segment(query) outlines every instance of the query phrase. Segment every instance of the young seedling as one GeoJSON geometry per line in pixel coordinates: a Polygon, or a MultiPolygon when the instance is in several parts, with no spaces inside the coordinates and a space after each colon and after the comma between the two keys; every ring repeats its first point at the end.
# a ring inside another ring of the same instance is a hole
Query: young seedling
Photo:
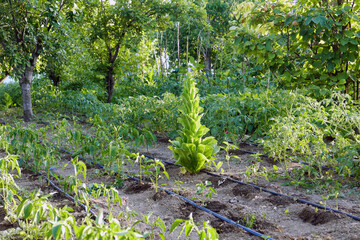
{"type": "Polygon", "coordinates": [[[320,204],[324,206],[324,210],[326,213],[327,201],[329,198],[329,196],[322,196],[322,197],[324,201],[320,201],[320,204]]]}
{"type": "Polygon", "coordinates": [[[197,188],[197,192],[196,193],[200,195],[201,193],[202,197],[202,205],[206,207],[205,198],[209,198],[207,199],[211,200],[213,196],[213,194],[216,194],[216,190],[212,187],[211,188],[212,183],[209,181],[205,181],[205,183],[202,183],[196,184],[197,188]]]}
{"type": "Polygon", "coordinates": [[[254,226],[255,220],[255,215],[253,214],[246,214],[243,219],[243,223],[246,227],[251,228],[254,226]]]}
{"type": "Polygon", "coordinates": [[[155,239],[156,236],[154,232],[155,228],[155,227],[159,227],[161,231],[159,234],[158,232],[158,234],[161,239],[165,239],[165,235],[166,227],[164,221],[159,217],[153,222],[150,221],[150,217],[151,217],[153,213],[151,212],[146,215],[143,215],[143,222],[150,227],[150,232],[146,233],[145,236],[146,237],[150,237],[151,240],[155,239]]]}
{"type": "Polygon", "coordinates": [[[230,174],[230,162],[231,158],[241,159],[237,156],[231,156],[229,153],[230,150],[239,149],[237,146],[233,145],[228,142],[224,141],[223,143],[227,146],[223,147],[220,148],[226,151],[226,159],[228,167],[228,171],[230,174]]]}
{"type": "Polygon", "coordinates": [[[142,168],[144,169],[144,173],[149,176],[152,183],[154,184],[155,188],[155,192],[157,192],[159,186],[158,185],[158,180],[163,177],[162,176],[161,173],[162,173],[167,177],[165,178],[169,179],[169,175],[166,170],[164,165],[160,160],[156,159],[152,160],[148,160],[150,161],[146,162],[151,164],[143,165],[142,168]],[[154,171],[150,171],[153,167],[154,171]]]}
{"type": "Polygon", "coordinates": [[[142,163],[143,165],[143,161],[145,158],[146,157],[142,155],[140,156],[138,152],[136,155],[136,158],[135,163],[139,163],[139,179],[141,184],[142,182],[143,168],[142,163]]]}
{"type": "Polygon", "coordinates": [[[256,176],[255,183],[257,183],[257,179],[259,167],[259,164],[253,164],[250,166],[246,167],[245,176],[248,182],[249,180],[250,182],[250,178],[252,175],[256,176]]]}
{"type": "Polygon", "coordinates": [[[218,232],[217,234],[216,229],[215,229],[210,226],[208,222],[204,221],[203,222],[203,227],[202,229],[198,227],[198,226],[194,221],[191,213],[189,217],[189,220],[177,219],[173,223],[170,228],[170,233],[172,233],[180,224],[184,223],[184,225],[182,226],[178,236],[178,238],[180,238],[185,229],[185,235],[187,238],[194,229],[198,235],[199,239],[200,240],[219,239],[218,232]]]}
{"type": "Polygon", "coordinates": [[[290,213],[289,209],[287,209],[284,211],[285,215],[288,215],[290,213]]]}
{"type": "Polygon", "coordinates": [[[263,210],[262,215],[263,219],[266,219],[269,215],[265,212],[263,210]]]}
{"type": "Polygon", "coordinates": [[[178,195],[180,191],[180,186],[183,182],[179,180],[175,180],[176,192],[178,195]]]}
{"type": "Polygon", "coordinates": [[[336,201],[336,209],[338,209],[338,197],[339,193],[337,190],[334,194],[336,201]]]}

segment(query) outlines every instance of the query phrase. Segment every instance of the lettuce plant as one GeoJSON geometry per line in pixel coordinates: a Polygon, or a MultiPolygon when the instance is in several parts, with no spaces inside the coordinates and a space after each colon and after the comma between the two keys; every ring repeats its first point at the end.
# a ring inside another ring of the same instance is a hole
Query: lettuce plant
{"type": "Polygon", "coordinates": [[[173,157],[177,160],[176,164],[181,164],[189,173],[196,173],[215,160],[215,155],[219,150],[216,140],[212,137],[207,137],[203,139],[203,137],[209,130],[208,128],[201,124],[201,122],[203,108],[199,106],[199,101],[198,90],[192,77],[189,76],[184,80],[183,91],[180,98],[181,100],[181,106],[179,107],[180,115],[178,121],[183,127],[179,133],[180,137],[178,137],[173,141],[169,141],[173,144],[169,148],[173,153],[173,157]]]}

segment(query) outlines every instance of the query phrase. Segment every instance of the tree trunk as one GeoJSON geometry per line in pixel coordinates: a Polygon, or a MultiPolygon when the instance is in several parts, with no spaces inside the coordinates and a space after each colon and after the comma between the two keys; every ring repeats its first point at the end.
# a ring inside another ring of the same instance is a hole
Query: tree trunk
{"type": "Polygon", "coordinates": [[[205,72],[207,76],[209,82],[210,84],[211,70],[211,58],[212,48],[210,47],[206,47],[204,53],[204,60],[205,72]]]}
{"type": "Polygon", "coordinates": [[[32,107],[31,94],[31,90],[34,66],[31,66],[31,65],[26,67],[24,73],[20,79],[19,82],[21,88],[22,94],[23,106],[24,120],[25,122],[29,122],[34,117],[32,107]]]}
{"type": "Polygon", "coordinates": [[[30,64],[26,66],[24,72],[20,75],[19,82],[21,88],[22,94],[23,105],[24,121],[27,122],[31,121],[34,116],[33,114],[31,96],[31,90],[33,75],[34,68],[38,57],[39,57],[42,46],[40,42],[39,41],[36,45],[34,50],[29,61],[30,64]]]}
{"type": "Polygon", "coordinates": [[[55,72],[51,71],[50,70],[49,77],[52,82],[53,82],[53,86],[58,87],[59,85],[60,80],[60,76],[58,76],[55,72]]]}
{"type": "Polygon", "coordinates": [[[9,72],[5,72],[5,73],[4,77],[0,77],[0,84],[11,74],[9,72]]]}
{"type": "Polygon", "coordinates": [[[180,45],[179,34],[180,22],[178,22],[177,35],[177,39],[178,55],[178,69],[180,70],[181,63],[180,56],[180,45]]]}
{"type": "Polygon", "coordinates": [[[108,94],[107,103],[111,103],[112,102],[112,98],[114,86],[115,81],[114,80],[114,73],[112,65],[111,67],[108,67],[107,78],[106,76],[107,86],[107,92],[108,94]]]}

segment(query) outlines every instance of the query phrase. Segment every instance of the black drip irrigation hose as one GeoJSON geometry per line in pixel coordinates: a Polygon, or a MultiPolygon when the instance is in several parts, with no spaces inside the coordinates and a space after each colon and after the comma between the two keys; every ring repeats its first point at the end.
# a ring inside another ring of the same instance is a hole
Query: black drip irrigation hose
{"type": "MultiPolygon", "coordinates": [[[[67,198],[80,206],[86,211],[87,211],[87,207],[83,204],[78,201],[73,197],[64,191],[53,182],[45,175],[39,172],[37,173],[35,171],[35,174],[38,174],[44,178],[53,188],[62,194],[67,198]]],[[[96,218],[97,218],[97,214],[90,209],[89,208],[89,213],[90,213],[96,218]]],[[[41,140],[38,141],[42,142],[41,140]]],[[[21,158],[18,159],[21,160],[21,158]]],[[[23,160],[24,162],[26,161],[24,160],[23,160]]]]}
{"type": "MultiPolygon", "coordinates": [[[[242,182],[233,178],[217,174],[212,173],[204,170],[200,171],[209,175],[226,179],[244,185],[250,186],[257,190],[266,192],[271,194],[288,198],[292,199],[300,203],[306,204],[322,209],[326,209],[336,213],[342,214],[352,218],[360,222],[360,217],[355,215],[350,214],[339,210],[328,207],[299,198],[289,195],[280,193],[263,188],[253,184],[242,182]]],[[[159,189],[164,191],[171,195],[177,196],[177,197],[181,198],[192,205],[200,209],[209,213],[218,218],[235,225],[254,235],[264,238],[269,239],[273,239],[244,226],[233,221],[197,204],[189,199],[188,199],[169,190],[159,187],[159,189]]],[[[91,160],[78,155],[78,158],[86,161],[100,168],[105,169],[103,165],[95,163],[91,160]]],[[[141,181],[137,178],[127,174],[116,172],[117,174],[124,175],[136,181],[141,181]]],[[[73,155],[73,153],[65,149],[54,146],[53,147],[63,152],[73,155]]],[[[239,151],[250,154],[258,154],[258,153],[250,151],[237,149],[239,151]]],[[[181,166],[165,160],[160,160],[163,162],[172,165],[181,167],[181,166]]],[[[292,160],[292,162],[299,163],[305,165],[309,165],[308,163],[297,161],[292,160]]],[[[151,159],[155,159],[154,157],[142,154],[146,157],[151,159]]],[[[260,154],[260,156],[269,158],[269,156],[265,154],[260,154]]],[[[323,166],[324,169],[331,169],[330,167],[323,166]]],[[[43,141],[39,140],[41,142],[43,141]]]]}
{"type": "MultiPolygon", "coordinates": [[[[214,212],[208,209],[197,204],[191,200],[183,196],[171,191],[170,190],[159,187],[158,189],[159,189],[169,194],[180,198],[197,208],[211,214],[215,217],[220,219],[226,222],[234,225],[241,228],[247,232],[256,236],[269,240],[274,240],[274,239],[270,237],[253,230],[234,221],[214,212]]],[[[102,169],[105,169],[105,166],[95,163],[91,160],[81,156],[78,156],[78,158],[83,160],[102,169]]],[[[136,181],[136,182],[140,182],[140,179],[137,178],[133,176],[124,173],[114,172],[120,175],[124,175],[129,178],[136,181]]],[[[65,149],[56,147],[59,150],[67,153],[73,155],[73,153],[65,149]]]]}
{"type": "MultiPolygon", "coordinates": [[[[305,200],[306,199],[297,198],[293,196],[276,192],[253,184],[242,182],[233,178],[213,173],[210,172],[205,170],[201,170],[201,172],[203,172],[209,175],[222,178],[227,179],[233,182],[252,187],[255,189],[275,195],[284,197],[289,198],[300,203],[307,204],[321,209],[328,210],[332,211],[333,212],[345,215],[354,219],[358,221],[360,221],[360,217],[355,215],[350,214],[336,209],[328,207],[325,207],[322,205],[305,200]]],[[[181,165],[175,164],[171,162],[164,160],[160,160],[163,162],[167,164],[181,167],[181,165]]],[[[155,159],[154,157],[147,155],[142,154],[146,157],[151,159],[155,159]]]]}
{"type": "MultiPolygon", "coordinates": [[[[238,151],[249,154],[259,154],[259,153],[246,150],[238,149],[235,150],[238,151]]],[[[290,160],[291,162],[309,166],[310,164],[308,163],[294,160],[290,160]]],[[[325,170],[332,170],[332,168],[330,167],[324,166],[320,166],[325,170]]],[[[266,154],[261,154],[258,156],[263,157],[270,158],[270,156],[266,154]]]]}
{"type": "MultiPolygon", "coordinates": [[[[310,164],[305,162],[293,160],[291,160],[291,162],[309,166],[310,164]]],[[[245,150],[237,149],[239,151],[250,154],[258,154],[260,153],[245,150]]],[[[257,146],[258,148],[259,144],[253,143],[242,142],[242,144],[244,144],[252,146],[257,146]]],[[[321,167],[322,169],[327,170],[333,170],[333,168],[332,167],[322,166],[321,167]]],[[[270,156],[266,154],[260,154],[261,158],[262,157],[270,158],[270,156]]],[[[289,148],[285,149],[288,151],[291,151],[291,149],[289,148]]],[[[351,175],[352,177],[354,176],[352,175],[351,175]]]]}
{"type": "Polygon", "coordinates": [[[64,191],[59,187],[52,182],[48,177],[42,174],[39,174],[44,177],[47,182],[55,189],[62,194],[67,198],[70,200],[71,200],[82,207],[85,211],[89,210],[90,213],[96,218],[97,218],[97,214],[90,209],[89,209],[83,204],[75,200],[74,197],[73,197],[64,191]]]}

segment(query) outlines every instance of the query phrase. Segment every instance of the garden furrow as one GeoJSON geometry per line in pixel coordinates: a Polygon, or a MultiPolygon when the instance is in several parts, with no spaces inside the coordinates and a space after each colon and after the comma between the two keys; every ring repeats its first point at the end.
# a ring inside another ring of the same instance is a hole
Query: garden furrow
{"type": "MultiPolygon", "coordinates": [[[[224,181],[227,180],[240,184],[247,186],[249,186],[259,191],[261,191],[269,193],[276,196],[279,196],[288,198],[296,202],[313,206],[318,208],[328,210],[337,213],[345,215],[355,220],[360,221],[360,216],[356,216],[352,214],[348,213],[329,207],[324,206],[301,198],[298,198],[295,196],[284,194],[264,188],[250,183],[246,183],[224,175],[218,174],[213,173],[206,170],[201,170],[201,172],[203,172],[209,175],[217,177],[224,179],[224,181]]],[[[161,160],[163,162],[167,164],[179,167],[183,167],[182,166],[169,161],[161,160]]],[[[148,155],[144,155],[145,157],[153,159],[157,159],[156,158],[148,155]]]]}

